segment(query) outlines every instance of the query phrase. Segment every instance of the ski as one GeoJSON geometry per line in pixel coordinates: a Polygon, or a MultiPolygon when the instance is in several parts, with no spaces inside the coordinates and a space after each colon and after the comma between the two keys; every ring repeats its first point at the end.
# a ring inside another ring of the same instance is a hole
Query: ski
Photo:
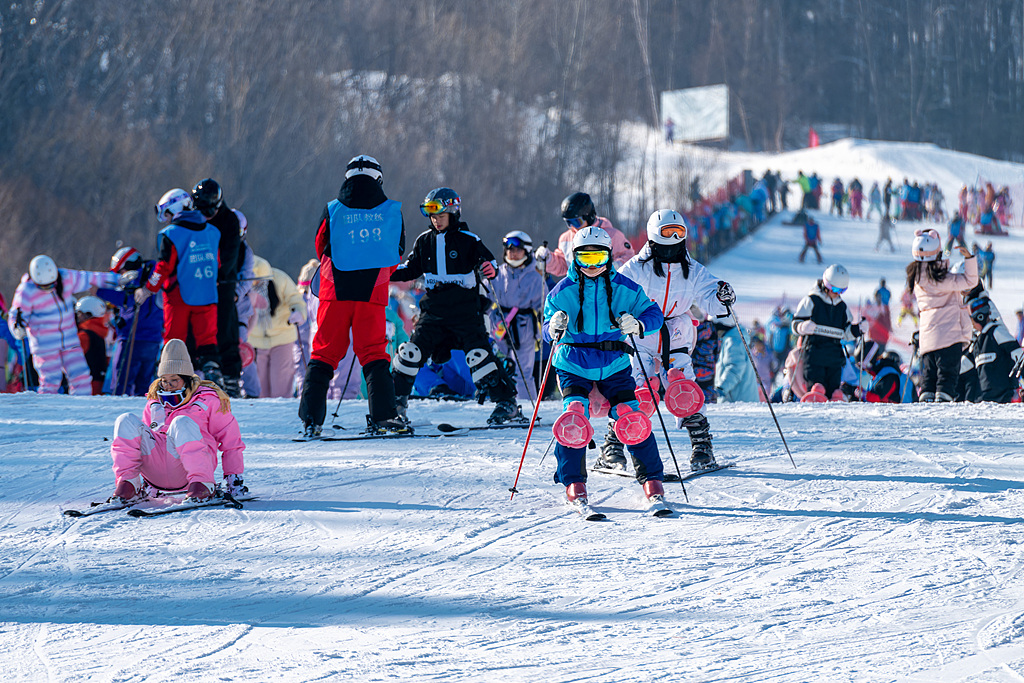
{"type": "Polygon", "coordinates": [[[566,501],[569,506],[586,521],[599,521],[607,519],[606,515],[591,508],[587,502],[578,499],[574,501],[566,501]]]}
{"type": "MultiPolygon", "coordinates": [[[[685,472],[680,480],[685,481],[704,475],[712,473],[729,468],[734,467],[736,463],[731,462],[700,470],[685,472]]],[[[597,467],[594,467],[590,470],[597,473],[614,475],[628,478],[635,479],[635,474],[627,470],[597,467]]],[[[663,476],[663,482],[679,482],[680,478],[677,474],[666,471],[663,476]]]]}
{"type": "MultiPolygon", "coordinates": [[[[437,430],[442,432],[449,433],[464,431],[479,431],[509,429],[523,429],[529,427],[529,423],[508,423],[492,425],[484,425],[465,427],[457,427],[453,425],[445,423],[441,423],[436,426],[437,430]]],[[[542,426],[539,420],[534,426],[542,426]]]]}
{"type": "Polygon", "coordinates": [[[173,501],[157,507],[134,507],[128,511],[128,515],[135,518],[150,517],[190,510],[211,507],[224,507],[238,509],[243,509],[242,501],[257,500],[256,496],[248,493],[237,498],[219,492],[205,501],[192,501],[167,499],[173,501]]]}
{"type": "Polygon", "coordinates": [[[461,436],[469,433],[469,428],[461,428],[453,427],[447,431],[442,431],[438,427],[437,431],[401,433],[391,433],[373,434],[362,432],[351,434],[340,434],[322,435],[318,438],[298,437],[292,439],[293,442],[315,442],[319,441],[328,442],[340,441],[381,440],[409,438],[429,438],[461,436]]]}
{"type": "Polygon", "coordinates": [[[62,514],[67,517],[76,518],[85,517],[101,513],[121,510],[132,507],[141,503],[150,502],[153,498],[144,498],[129,502],[117,501],[91,502],[87,508],[79,509],[72,508],[63,510],[62,514]]]}

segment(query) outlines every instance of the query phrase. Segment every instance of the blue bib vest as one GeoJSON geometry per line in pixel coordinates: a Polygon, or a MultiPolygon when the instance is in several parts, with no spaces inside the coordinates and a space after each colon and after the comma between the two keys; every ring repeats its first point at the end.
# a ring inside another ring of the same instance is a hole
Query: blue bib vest
{"type": "Polygon", "coordinates": [[[217,303],[217,285],[218,267],[217,256],[220,238],[220,233],[214,226],[207,224],[202,231],[193,231],[181,226],[172,224],[160,232],[166,235],[174,245],[178,256],[176,274],[179,288],[183,301],[189,306],[201,306],[217,303]]]}
{"type": "Polygon", "coordinates": [[[331,256],[334,268],[340,271],[352,271],[396,266],[400,260],[399,248],[402,229],[401,204],[390,199],[371,209],[358,209],[349,207],[336,200],[329,202],[331,256]]]}

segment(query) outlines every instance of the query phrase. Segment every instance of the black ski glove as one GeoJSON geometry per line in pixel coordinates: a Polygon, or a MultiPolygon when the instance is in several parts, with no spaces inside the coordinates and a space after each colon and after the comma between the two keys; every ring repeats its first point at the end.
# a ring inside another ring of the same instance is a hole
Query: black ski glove
{"type": "Polygon", "coordinates": [[[717,297],[720,302],[727,307],[731,307],[736,301],[736,296],[734,291],[729,283],[724,281],[719,281],[718,286],[717,297]]]}

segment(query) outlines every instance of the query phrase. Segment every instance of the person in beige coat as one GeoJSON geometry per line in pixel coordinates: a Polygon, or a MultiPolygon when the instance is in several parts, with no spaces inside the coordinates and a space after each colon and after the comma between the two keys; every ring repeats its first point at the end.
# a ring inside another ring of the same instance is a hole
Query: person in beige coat
{"type": "Polygon", "coordinates": [[[295,282],[283,271],[273,267],[263,258],[256,256],[254,260],[254,276],[259,278],[250,293],[255,311],[249,323],[248,341],[255,349],[261,397],[293,397],[295,384],[295,368],[293,358],[293,347],[298,338],[297,329],[306,319],[306,306],[305,301],[295,282]]]}
{"type": "Polygon", "coordinates": [[[973,335],[970,315],[963,301],[962,293],[978,284],[977,260],[964,246],[956,247],[964,257],[964,273],[951,273],[948,260],[941,259],[942,243],[938,232],[933,229],[921,229],[916,232],[912,248],[913,261],[906,268],[908,289],[912,290],[917,300],[920,313],[919,348],[921,359],[921,384],[919,392],[921,402],[952,402],[956,394],[962,351],[973,335]]]}

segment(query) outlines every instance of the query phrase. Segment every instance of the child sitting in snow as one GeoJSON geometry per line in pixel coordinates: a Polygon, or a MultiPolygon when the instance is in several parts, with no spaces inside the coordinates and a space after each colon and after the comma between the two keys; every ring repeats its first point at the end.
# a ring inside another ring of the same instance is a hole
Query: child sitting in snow
{"type": "Polygon", "coordinates": [[[196,376],[185,343],[171,338],[164,347],[158,368],[158,378],[150,387],[142,419],[132,413],[124,413],[116,420],[111,450],[116,486],[113,498],[126,502],[147,497],[146,486],[169,491],[185,490],[188,501],[204,501],[214,495],[218,450],[221,454],[225,492],[234,497],[246,492],[242,482],[244,444],[227,395],[213,382],[201,380],[196,376]]]}

